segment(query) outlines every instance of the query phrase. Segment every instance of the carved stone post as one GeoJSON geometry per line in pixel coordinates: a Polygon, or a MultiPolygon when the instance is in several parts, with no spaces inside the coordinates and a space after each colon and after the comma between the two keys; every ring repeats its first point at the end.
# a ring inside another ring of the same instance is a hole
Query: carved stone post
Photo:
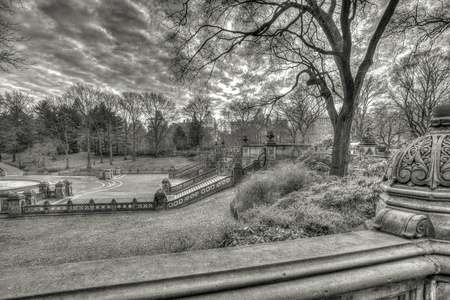
{"type": "Polygon", "coordinates": [[[65,179],[63,182],[65,186],[65,194],[68,196],[73,196],[72,189],[72,182],[68,181],[68,179],[65,179]]]}
{"type": "Polygon", "coordinates": [[[26,198],[26,205],[35,205],[36,199],[36,192],[33,190],[26,190],[28,191],[24,191],[23,193],[26,198]]]}
{"type": "Polygon", "coordinates": [[[117,209],[117,202],[114,198],[112,199],[110,205],[111,203],[111,209],[112,211],[116,211],[117,209]]]}
{"type": "Polygon", "coordinates": [[[21,216],[22,214],[22,206],[25,205],[26,197],[22,194],[14,193],[10,193],[7,199],[8,205],[8,214],[13,217],[16,216],[21,216]]]}
{"type": "Polygon", "coordinates": [[[55,198],[58,199],[63,199],[65,197],[65,193],[64,184],[60,181],[55,184],[55,198]]]}
{"type": "Polygon", "coordinates": [[[164,178],[162,181],[162,190],[166,193],[170,193],[171,189],[171,184],[169,179],[168,178],[164,178]]]}
{"type": "Polygon", "coordinates": [[[92,211],[90,212],[95,211],[95,201],[92,199],[91,198],[88,204],[89,204],[89,210],[92,211]]]}
{"type": "Polygon", "coordinates": [[[239,162],[235,162],[233,168],[233,180],[235,184],[241,181],[243,174],[242,166],[239,162]]]}
{"type": "Polygon", "coordinates": [[[155,210],[160,207],[164,205],[165,207],[166,205],[166,198],[167,200],[166,194],[162,189],[158,189],[156,193],[154,195],[154,201],[153,199],[154,205],[154,210],[155,210]]]}
{"type": "Polygon", "coordinates": [[[133,198],[132,203],[131,201],[132,205],[132,210],[138,209],[137,208],[137,206],[138,202],[136,198],[133,198]]]}
{"type": "Polygon", "coordinates": [[[47,198],[48,198],[48,193],[49,183],[45,181],[42,182],[38,185],[39,189],[39,193],[41,193],[42,194],[44,199],[47,198]]]}
{"type": "Polygon", "coordinates": [[[175,167],[173,166],[171,166],[169,170],[169,178],[174,178],[175,176],[175,167]]]}
{"type": "Polygon", "coordinates": [[[106,169],[104,172],[105,179],[107,180],[112,178],[111,169],[106,169]]]}
{"type": "Polygon", "coordinates": [[[73,211],[73,203],[71,199],[70,198],[67,202],[68,211],[69,213],[73,211]]]}

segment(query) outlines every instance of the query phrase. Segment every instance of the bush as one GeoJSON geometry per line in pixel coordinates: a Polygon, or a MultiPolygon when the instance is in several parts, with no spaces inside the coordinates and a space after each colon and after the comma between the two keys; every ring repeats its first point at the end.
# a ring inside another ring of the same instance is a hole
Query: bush
{"type": "Polygon", "coordinates": [[[331,155],[328,153],[324,151],[318,150],[316,150],[312,148],[308,148],[307,150],[303,152],[297,160],[299,162],[301,162],[305,164],[309,169],[320,172],[329,172],[331,167],[331,155]]]}
{"type": "MultiPolygon", "coordinates": [[[[302,189],[288,194],[278,199],[271,205],[265,205],[251,208],[239,214],[239,220],[246,226],[250,227],[256,234],[265,228],[267,233],[260,233],[261,236],[270,235],[267,230],[271,228],[283,229],[287,232],[293,231],[301,232],[303,236],[314,236],[347,232],[360,225],[367,219],[373,217],[375,213],[375,207],[378,200],[377,192],[374,188],[378,179],[373,177],[347,177],[341,178],[333,176],[324,176],[308,189],[302,189]]],[[[240,230],[235,235],[239,236],[240,230]]]]}
{"type": "Polygon", "coordinates": [[[240,185],[236,194],[234,203],[236,208],[241,212],[249,209],[255,207],[274,204],[280,197],[301,189],[308,184],[308,179],[311,173],[299,164],[281,164],[270,170],[256,173],[245,179],[240,185]]]}

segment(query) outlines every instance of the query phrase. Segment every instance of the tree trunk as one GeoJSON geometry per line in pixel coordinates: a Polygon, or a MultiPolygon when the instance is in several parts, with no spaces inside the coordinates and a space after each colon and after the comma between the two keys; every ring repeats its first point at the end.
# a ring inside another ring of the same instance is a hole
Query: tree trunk
{"type": "Polygon", "coordinates": [[[348,171],[349,153],[349,149],[351,132],[352,120],[352,116],[348,116],[342,117],[338,117],[337,121],[334,127],[334,140],[333,144],[332,153],[330,175],[334,175],[342,177],[346,175],[348,171]]]}
{"type": "Polygon", "coordinates": [[[112,135],[111,123],[110,122],[108,127],[109,149],[109,164],[112,165],[113,163],[112,145],[112,139],[111,135],[112,135]]]}
{"type": "Polygon", "coordinates": [[[100,163],[103,163],[103,159],[102,152],[103,149],[101,141],[100,131],[99,129],[97,133],[98,141],[99,153],[100,159],[100,163]]]}
{"type": "Polygon", "coordinates": [[[87,134],[87,169],[91,169],[92,168],[91,163],[91,153],[90,146],[91,148],[90,143],[90,130],[88,127],[87,134]]]}
{"type": "Polygon", "coordinates": [[[136,130],[135,126],[136,127],[134,123],[133,124],[133,147],[132,160],[135,161],[136,159],[136,130]]]}
{"type": "Polygon", "coordinates": [[[64,135],[65,141],[65,151],[66,165],[66,169],[69,169],[70,168],[69,161],[69,145],[67,133],[66,131],[64,135]]]}
{"type": "Polygon", "coordinates": [[[16,162],[16,152],[14,149],[13,155],[12,162],[16,162]]]}

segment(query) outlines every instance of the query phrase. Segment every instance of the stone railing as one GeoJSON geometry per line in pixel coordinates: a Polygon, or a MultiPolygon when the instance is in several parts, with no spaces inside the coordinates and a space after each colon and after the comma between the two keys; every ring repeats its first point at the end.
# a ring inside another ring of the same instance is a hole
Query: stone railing
{"type": "Polygon", "coordinates": [[[233,186],[234,184],[232,176],[228,176],[219,181],[213,183],[186,195],[180,198],[174,199],[173,200],[169,199],[166,204],[166,208],[169,209],[181,207],[189,204],[215,193],[220,190],[233,186]]]}
{"type": "Polygon", "coordinates": [[[119,203],[113,198],[110,203],[96,203],[92,198],[89,203],[83,204],[75,204],[70,200],[65,204],[50,204],[47,200],[41,205],[26,205],[22,207],[22,215],[51,214],[92,213],[105,212],[128,211],[154,210],[154,202],[138,202],[135,197],[131,202],[127,203],[119,203]]]}
{"type": "Polygon", "coordinates": [[[67,298],[74,299],[170,299],[188,297],[199,299],[256,299],[260,300],[269,299],[343,299],[439,300],[450,299],[450,242],[431,240],[410,241],[399,237],[372,231],[362,231],[350,233],[274,243],[167,254],[81,262],[65,264],[64,269],[59,265],[52,266],[8,269],[3,271],[0,286],[3,292],[2,297],[10,299],[23,297],[53,299],[67,298]],[[28,283],[19,285],[17,278],[28,283]]]}
{"type": "Polygon", "coordinates": [[[169,171],[169,169],[159,168],[155,168],[153,169],[121,169],[121,174],[167,174],[169,171]]]}
{"type": "Polygon", "coordinates": [[[171,186],[169,192],[169,194],[177,192],[179,192],[190,187],[191,187],[199,182],[207,179],[217,174],[217,169],[215,168],[190,179],[177,185],[171,186]]]}
{"type": "Polygon", "coordinates": [[[185,167],[182,169],[175,169],[169,170],[169,178],[173,178],[190,177],[198,175],[201,171],[201,170],[205,170],[207,168],[207,164],[206,162],[202,162],[194,165],[189,165],[189,167],[185,167]]]}

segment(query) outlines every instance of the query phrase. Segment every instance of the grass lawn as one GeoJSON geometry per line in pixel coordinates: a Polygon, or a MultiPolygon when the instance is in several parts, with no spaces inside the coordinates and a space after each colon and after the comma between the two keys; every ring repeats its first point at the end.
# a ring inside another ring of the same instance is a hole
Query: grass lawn
{"type": "Polygon", "coordinates": [[[234,189],[229,189],[182,208],[168,211],[103,214],[87,215],[55,216],[42,216],[13,219],[0,218],[0,269],[34,266],[56,265],[68,262],[73,262],[156,254],[216,247],[223,237],[222,225],[233,222],[229,212],[229,206],[234,194],[234,189]]]}
{"type": "MultiPolygon", "coordinates": [[[[91,154],[92,164],[92,168],[99,169],[104,169],[119,166],[125,169],[139,169],[143,170],[148,169],[162,169],[160,168],[168,169],[172,166],[178,168],[193,163],[186,158],[176,156],[174,157],[136,157],[135,162],[130,155],[127,156],[128,160],[124,160],[122,156],[114,156],[112,167],[109,163],[109,157],[103,157],[103,163],[100,163],[100,157],[91,154]]],[[[79,152],[81,153],[70,154],[69,159],[70,169],[85,169],[87,166],[87,152],[79,152]]],[[[65,156],[63,155],[58,155],[54,161],[49,161],[46,166],[47,169],[58,171],[59,170],[64,170],[66,165],[65,156]]],[[[3,158],[3,162],[10,163],[12,162],[12,154],[2,154],[3,158]]],[[[18,165],[18,160],[20,155],[18,153],[15,165],[18,165]]],[[[26,165],[27,161],[22,161],[22,165],[26,165]]]]}

